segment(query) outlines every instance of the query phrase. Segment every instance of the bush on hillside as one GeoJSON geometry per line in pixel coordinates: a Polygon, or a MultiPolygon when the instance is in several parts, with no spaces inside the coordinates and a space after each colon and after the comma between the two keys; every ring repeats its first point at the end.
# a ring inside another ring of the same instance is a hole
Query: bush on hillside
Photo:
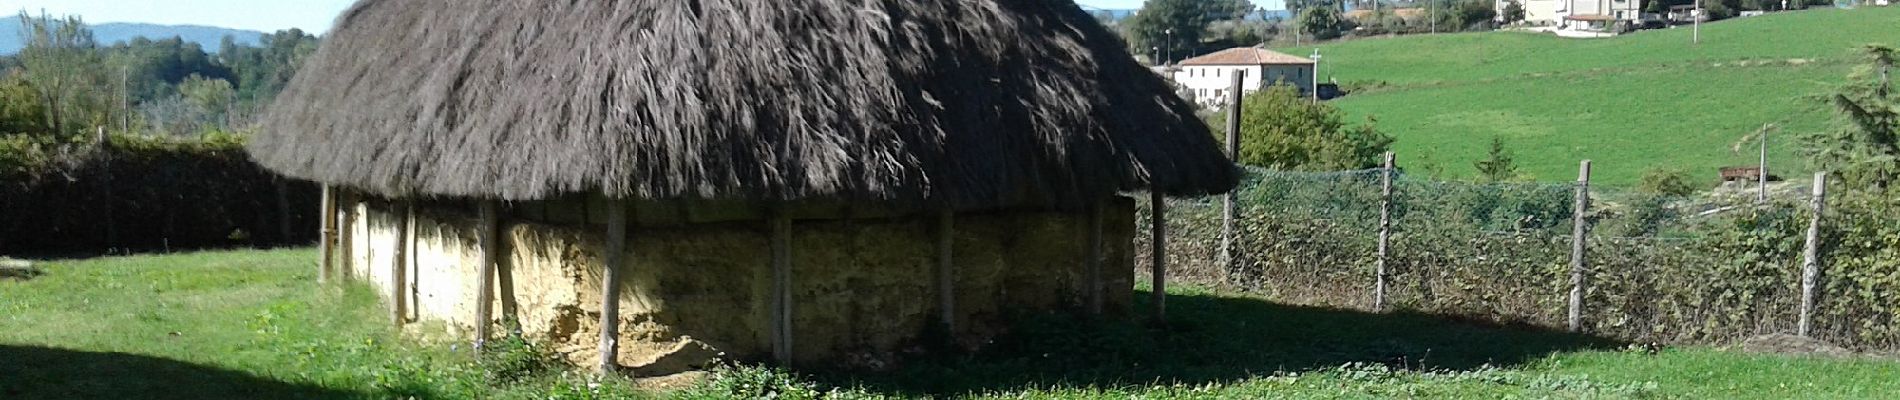
{"type": "Polygon", "coordinates": [[[1702,189],[1694,181],[1693,177],[1688,171],[1680,169],[1673,169],[1657,168],[1646,171],[1639,182],[1637,189],[1642,192],[1651,194],[1671,196],[1685,196],[1693,194],[1702,189]]]}
{"type": "Polygon", "coordinates": [[[1344,123],[1342,113],[1327,103],[1315,104],[1292,86],[1276,85],[1247,96],[1242,113],[1242,121],[1240,163],[1274,169],[1316,171],[1373,168],[1381,165],[1384,152],[1388,151],[1394,139],[1377,131],[1370,120],[1364,125],[1350,126],[1344,123]]]}

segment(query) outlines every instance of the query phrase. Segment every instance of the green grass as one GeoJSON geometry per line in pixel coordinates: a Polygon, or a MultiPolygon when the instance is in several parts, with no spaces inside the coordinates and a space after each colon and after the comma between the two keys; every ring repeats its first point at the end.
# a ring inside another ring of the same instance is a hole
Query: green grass
{"type": "MultiPolygon", "coordinates": [[[[717,380],[685,391],[656,395],[685,398],[742,398],[777,393],[783,398],[853,398],[957,396],[987,398],[1523,398],[1883,398],[1900,391],[1900,363],[1736,354],[1708,348],[1669,349],[1653,356],[1607,340],[1525,328],[1459,322],[1413,314],[1377,314],[1277,305],[1249,297],[1220,295],[1188,288],[1170,294],[1173,323],[1161,328],[1138,322],[1093,321],[1050,315],[1028,315],[1015,333],[980,354],[916,358],[895,372],[794,374],[751,367],[720,371],[717,380]]],[[[216,252],[52,262],[44,276],[24,283],[0,280],[0,398],[517,398],[551,399],[648,397],[619,379],[591,388],[586,374],[549,366],[541,352],[514,346],[501,356],[476,359],[459,346],[404,341],[386,327],[374,294],[362,286],[320,289],[313,282],[312,251],[216,252]]]]}
{"type": "MultiPolygon", "coordinates": [[[[1386,82],[1389,86],[1369,89],[1334,102],[1351,115],[1376,117],[1381,128],[1399,139],[1395,149],[1408,166],[1437,165],[1453,178],[1476,176],[1471,162],[1481,159],[1491,137],[1504,137],[1517,156],[1521,169],[1540,181],[1574,180],[1579,159],[1594,159],[1596,180],[1608,185],[1630,185],[1647,169],[1659,167],[1688,169],[1713,181],[1716,167],[1756,163],[1753,151],[1734,154],[1728,146],[1766,123],[1783,124],[1784,130],[1771,145],[1771,164],[1804,169],[1789,134],[1828,128],[1833,114],[1805,97],[1832,90],[1860,63],[1856,47],[1869,43],[1900,44],[1900,8],[1867,8],[1854,10],[1811,10],[1705,24],[1702,44],[1692,44],[1689,29],[1647,30],[1611,39],[1577,40],[1532,33],[1502,32],[1426,35],[1352,41],[1323,46],[1322,74],[1346,82],[1386,82]]],[[[1310,54],[1309,47],[1283,50],[1292,54],[1310,54]]]]}

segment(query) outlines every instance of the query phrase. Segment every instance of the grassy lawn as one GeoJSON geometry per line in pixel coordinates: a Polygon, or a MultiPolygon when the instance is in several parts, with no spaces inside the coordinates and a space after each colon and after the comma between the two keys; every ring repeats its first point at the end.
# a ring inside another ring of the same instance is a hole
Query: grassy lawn
{"type": "MultiPolygon", "coordinates": [[[[1728,146],[1766,123],[1780,123],[1788,134],[1826,129],[1833,114],[1805,97],[1831,90],[1860,62],[1856,47],[1870,43],[1900,44],[1900,8],[1870,8],[1853,10],[1811,10],[1705,24],[1702,44],[1692,44],[1689,29],[1650,30],[1603,40],[1562,39],[1550,35],[1510,32],[1474,33],[1361,40],[1323,46],[1322,74],[1347,82],[1385,82],[1388,86],[1369,89],[1334,102],[1355,117],[1376,117],[1382,129],[1399,138],[1395,149],[1409,166],[1437,165],[1453,178],[1475,176],[1471,162],[1481,159],[1491,137],[1503,137],[1515,153],[1522,171],[1541,181],[1574,180],[1578,160],[1595,159],[1597,180],[1610,185],[1632,185],[1645,170],[1658,167],[1686,169],[1713,182],[1717,166],[1753,165],[1755,153],[1733,154],[1728,146]]],[[[1771,144],[1771,164],[1803,169],[1787,133],[1771,144]]],[[[1292,54],[1311,54],[1309,47],[1283,50],[1292,54]]]]}
{"type": "Polygon", "coordinates": [[[674,393],[642,392],[626,381],[591,382],[587,375],[541,363],[530,346],[510,345],[499,356],[476,359],[461,345],[415,343],[387,329],[374,293],[360,286],[320,289],[314,283],[311,250],[215,252],[51,262],[45,275],[27,282],[0,281],[0,398],[501,398],[540,399],[649,397],[742,398],[778,392],[785,398],[835,397],[1122,398],[1884,398],[1900,391],[1900,362],[1735,354],[1710,348],[1667,349],[1657,354],[1628,350],[1613,341],[1524,328],[1464,323],[1411,314],[1375,314],[1288,306],[1188,289],[1170,294],[1174,323],[1160,329],[1139,323],[1089,321],[1050,315],[1026,316],[1022,327],[981,354],[916,359],[894,372],[870,374],[816,373],[798,375],[759,368],[724,369],[709,383],[674,393]]]}

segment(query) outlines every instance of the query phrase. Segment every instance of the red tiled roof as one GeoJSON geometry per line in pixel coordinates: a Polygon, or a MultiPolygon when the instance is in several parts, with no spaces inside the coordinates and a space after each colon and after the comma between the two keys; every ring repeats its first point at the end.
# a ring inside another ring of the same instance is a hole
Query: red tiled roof
{"type": "Polygon", "coordinates": [[[1305,65],[1314,64],[1312,60],[1256,47],[1240,47],[1220,51],[1182,61],[1180,65],[1305,65]]]}

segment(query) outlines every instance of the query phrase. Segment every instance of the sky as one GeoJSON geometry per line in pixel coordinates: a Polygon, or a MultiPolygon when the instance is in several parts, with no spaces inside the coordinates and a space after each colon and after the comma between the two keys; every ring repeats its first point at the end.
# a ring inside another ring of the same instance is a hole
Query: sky
{"type": "MultiPolygon", "coordinates": [[[[1076,0],[1076,3],[1085,6],[1103,9],[1119,10],[1120,9],[1140,9],[1145,0],[1076,0]]],[[[1265,9],[1274,10],[1284,9],[1284,0],[1253,0],[1255,4],[1265,9]]],[[[10,0],[0,0],[1,1],[12,1],[10,0]]]]}
{"type": "MultiPolygon", "coordinates": [[[[55,16],[80,15],[89,23],[136,22],[175,25],[201,25],[269,32],[292,28],[320,34],[328,30],[336,17],[356,0],[0,0],[0,12],[10,15],[23,9],[37,15],[42,10],[55,16]]],[[[1077,4],[1102,9],[1139,9],[1146,0],[1077,0],[1077,4]]],[[[1283,0],[1254,0],[1257,5],[1267,9],[1283,9],[1283,0]]]]}
{"type": "Polygon", "coordinates": [[[337,17],[356,0],[0,0],[0,11],[9,16],[23,9],[36,15],[43,11],[54,16],[79,15],[89,23],[134,22],[174,25],[200,25],[270,32],[293,28],[315,33],[326,32],[337,17]]]}

